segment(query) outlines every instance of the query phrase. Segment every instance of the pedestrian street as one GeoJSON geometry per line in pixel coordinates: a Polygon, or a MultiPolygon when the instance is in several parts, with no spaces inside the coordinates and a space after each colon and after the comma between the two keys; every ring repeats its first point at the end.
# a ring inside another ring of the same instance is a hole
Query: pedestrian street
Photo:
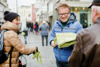
{"type": "MultiPolygon", "coordinates": [[[[40,64],[37,61],[36,57],[35,59],[32,58],[33,55],[31,54],[31,55],[23,55],[24,57],[20,57],[20,59],[21,59],[23,64],[26,64],[26,61],[27,61],[27,66],[26,67],[56,67],[56,61],[55,61],[55,57],[54,57],[53,48],[48,44],[48,46],[45,45],[44,46],[42,46],[41,36],[39,32],[37,35],[34,33],[31,32],[31,33],[29,33],[28,37],[27,37],[27,44],[25,44],[25,46],[37,46],[38,47],[41,54],[41,57],[42,57],[42,64],[40,64]],[[26,57],[24,58],[24,57],[26,57]],[[25,59],[26,58],[26,60],[25,59]]],[[[19,35],[19,36],[24,44],[24,38],[22,34],[19,35]]]]}

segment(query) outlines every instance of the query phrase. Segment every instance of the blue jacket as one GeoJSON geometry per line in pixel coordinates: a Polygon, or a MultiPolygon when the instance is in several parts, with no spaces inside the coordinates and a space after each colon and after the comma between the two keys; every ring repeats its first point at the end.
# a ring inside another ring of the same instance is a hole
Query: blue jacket
{"type": "MultiPolygon", "coordinates": [[[[63,27],[60,21],[59,20],[59,19],[55,22],[52,28],[49,38],[49,43],[51,46],[51,41],[55,39],[54,38],[56,33],[69,32],[77,33],[84,28],[82,26],[77,20],[77,19],[76,15],[74,13],[70,13],[73,14],[76,18],[73,22],[71,19],[71,15],[69,18],[69,20],[65,26],[63,27]]],[[[67,47],[60,49],[59,49],[57,45],[55,48],[53,48],[54,53],[56,58],[56,60],[63,62],[68,62],[68,59],[71,54],[72,50],[73,50],[73,46],[67,47]]]]}
{"type": "Polygon", "coordinates": [[[48,24],[42,24],[39,28],[41,32],[41,35],[44,36],[48,36],[48,31],[49,27],[48,24]]]}

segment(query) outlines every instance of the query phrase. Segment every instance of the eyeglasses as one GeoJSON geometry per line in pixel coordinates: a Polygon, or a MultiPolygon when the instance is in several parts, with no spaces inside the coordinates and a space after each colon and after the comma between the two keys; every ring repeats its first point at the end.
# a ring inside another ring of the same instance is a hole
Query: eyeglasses
{"type": "Polygon", "coordinates": [[[68,16],[69,13],[65,13],[61,14],[57,14],[60,16],[64,16],[62,15],[67,16],[68,16]]]}

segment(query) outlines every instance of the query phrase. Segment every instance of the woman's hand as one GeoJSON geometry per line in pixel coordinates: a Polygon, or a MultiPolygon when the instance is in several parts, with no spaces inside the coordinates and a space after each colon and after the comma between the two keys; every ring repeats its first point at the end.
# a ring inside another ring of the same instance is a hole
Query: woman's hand
{"type": "Polygon", "coordinates": [[[36,52],[36,46],[33,47],[33,52],[36,52]]]}

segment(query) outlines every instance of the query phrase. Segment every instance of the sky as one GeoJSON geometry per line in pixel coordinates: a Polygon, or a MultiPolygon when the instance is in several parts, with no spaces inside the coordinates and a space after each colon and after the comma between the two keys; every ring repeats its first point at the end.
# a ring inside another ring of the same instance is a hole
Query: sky
{"type": "Polygon", "coordinates": [[[30,5],[36,3],[36,0],[12,0],[7,0],[8,6],[10,8],[14,11],[12,12],[16,12],[16,1],[17,1],[18,5],[18,7],[22,6],[23,5],[30,5]]]}

